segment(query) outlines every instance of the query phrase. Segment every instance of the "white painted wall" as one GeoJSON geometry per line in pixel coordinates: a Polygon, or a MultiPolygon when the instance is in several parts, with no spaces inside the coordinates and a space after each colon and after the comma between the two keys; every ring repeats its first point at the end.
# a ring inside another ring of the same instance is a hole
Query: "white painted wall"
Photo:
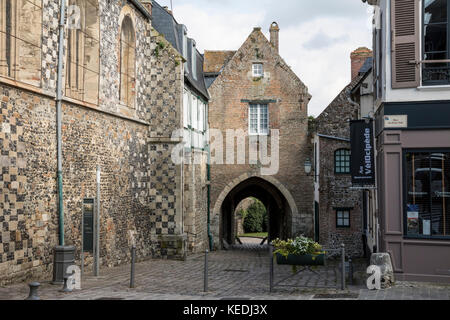
{"type": "Polygon", "coordinates": [[[360,88],[361,101],[360,104],[361,108],[360,113],[360,117],[364,118],[367,117],[373,117],[374,115],[374,108],[373,85],[373,72],[371,72],[366,78],[363,82],[360,88]]]}

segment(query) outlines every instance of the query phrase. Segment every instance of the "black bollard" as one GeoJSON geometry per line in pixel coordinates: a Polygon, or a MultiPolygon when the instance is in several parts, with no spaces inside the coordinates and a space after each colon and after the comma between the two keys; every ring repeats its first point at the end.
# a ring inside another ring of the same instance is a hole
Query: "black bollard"
{"type": "Polygon", "coordinates": [[[40,300],[39,296],[38,295],[38,288],[40,287],[40,283],[36,282],[34,282],[29,284],[30,291],[29,296],[24,300],[40,300]]]}
{"type": "Polygon", "coordinates": [[[206,250],[205,253],[204,273],[204,292],[208,292],[208,252],[210,251],[206,250]]]}
{"type": "MultiPolygon", "coordinates": [[[[72,291],[72,289],[69,289],[68,284],[69,277],[65,276],[64,277],[64,284],[63,289],[60,290],[60,292],[67,293],[71,293],[72,291]]],[[[71,278],[70,278],[71,280],[73,279],[71,278]]]]}
{"type": "Polygon", "coordinates": [[[349,284],[352,285],[353,285],[353,267],[352,260],[353,259],[349,258],[349,284]]]}
{"type": "Polygon", "coordinates": [[[274,291],[273,290],[274,274],[274,260],[273,249],[274,249],[273,245],[269,243],[269,247],[270,263],[270,276],[269,274],[270,280],[269,278],[270,286],[270,292],[274,291]]]}
{"type": "Polygon", "coordinates": [[[136,248],[133,244],[131,251],[131,266],[130,283],[130,288],[135,288],[135,266],[136,252],[136,248]]]}
{"type": "Polygon", "coordinates": [[[345,267],[345,245],[343,244],[341,244],[341,260],[342,266],[341,264],[342,269],[341,274],[341,290],[345,290],[346,287],[345,282],[345,276],[346,278],[345,272],[346,274],[345,267]]]}

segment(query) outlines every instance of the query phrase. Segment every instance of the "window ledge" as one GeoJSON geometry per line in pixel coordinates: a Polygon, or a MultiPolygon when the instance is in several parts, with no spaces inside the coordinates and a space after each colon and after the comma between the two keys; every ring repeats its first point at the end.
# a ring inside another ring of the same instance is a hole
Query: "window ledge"
{"type": "Polygon", "coordinates": [[[448,241],[450,240],[450,236],[417,236],[407,235],[403,237],[406,240],[411,240],[428,241],[448,241]]]}
{"type": "Polygon", "coordinates": [[[12,86],[34,93],[46,96],[51,98],[55,98],[56,94],[52,91],[45,90],[40,87],[16,80],[7,77],[1,76],[0,77],[0,83],[12,86]]]}
{"type": "Polygon", "coordinates": [[[252,137],[264,136],[268,137],[271,135],[269,134],[255,134],[249,133],[248,135],[252,137]]]}
{"type": "Polygon", "coordinates": [[[433,85],[431,86],[421,86],[417,87],[417,90],[424,91],[431,91],[446,90],[450,90],[450,85],[433,85]]]}

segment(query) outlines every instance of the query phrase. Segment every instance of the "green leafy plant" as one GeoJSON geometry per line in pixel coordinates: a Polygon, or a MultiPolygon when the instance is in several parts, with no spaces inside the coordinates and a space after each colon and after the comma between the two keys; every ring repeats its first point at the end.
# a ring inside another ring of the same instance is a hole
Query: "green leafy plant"
{"type": "Polygon", "coordinates": [[[322,246],[311,239],[304,236],[300,236],[294,239],[289,239],[285,241],[278,239],[274,240],[271,244],[275,247],[274,255],[279,254],[287,258],[290,254],[293,255],[308,255],[306,254],[315,255],[319,255],[324,253],[322,246]]]}
{"type": "MultiPolygon", "coordinates": [[[[289,239],[285,241],[278,239],[274,240],[272,243],[275,249],[274,252],[274,259],[278,253],[286,258],[290,255],[312,255],[312,260],[315,260],[317,256],[325,253],[321,245],[313,240],[302,235],[294,239],[289,239]]],[[[295,275],[298,270],[296,265],[292,265],[292,271],[295,275]]]]}
{"type": "Polygon", "coordinates": [[[163,50],[165,47],[166,46],[164,42],[163,41],[159,41],[157,44],[157,45],[154,50],[154,55],[157,57],[159,57],[160,50],[163,50]]]}
{"type": "Polygon", "coordinates": [[[247,210],[241,208],[237,213],[237,217],[243,219],[243,221],[246,217],[248,213],[247,210]]]}
{"type": "Polygon", "coordinates": [[[263,232],[268,232],[269,220],[269,216],[267,210],[264,210],[263,215],[263,227],[262,225],[263,232]]]}
{"type": "Polygon", "coordinates": [[[245,216],[243,225],[245,233],[260,233],[264,231],[264,221],[267,214],[266,209],[263,203],[256,199],[255,199],[254,203],[247,209],[247,213],[245,216]]]}

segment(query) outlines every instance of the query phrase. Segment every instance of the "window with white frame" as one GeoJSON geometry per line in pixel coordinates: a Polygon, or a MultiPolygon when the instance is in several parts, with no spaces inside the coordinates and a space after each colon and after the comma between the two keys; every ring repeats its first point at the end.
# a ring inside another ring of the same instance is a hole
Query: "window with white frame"
{"type": "Polygon", "coordinates": [[[207,142],[206,136],[207,124],[207,104],[205,103],[191,92],[185,89],[183,98],[184,98],[183,104],[184,126],[184,140],[186,143],[186,148],[205,149],[207,142]]]}
{"type": "Polygon", "coordinates": [[[249,134],[254,135],[267,135],[269,132],[269,125],[268,104],[250,104],[249,111],[249,134]]]}
{"type": "Polygon", "coordinates": [[[263,69],[263,64],[261,63],[254,63],[252,69],[253,78],[254,77],[262,77],[264,76],[263,69]]]}
{"type": "Polygon", "coordinates": [[[192,129],[197,129],[198,115],[197,117],[198,107],[198,101],[197,97],[193,96],[192,95],[191,113],[191,125],[192,129]]]}
{"type": "Polygon", "coordinates": [[[183,122],[184,128],[186,128],[187,129],[190,122],[189,117],[190,117],[189,106],[189,94],[187,90],[184,90],[183,101],[183,122]]]}

